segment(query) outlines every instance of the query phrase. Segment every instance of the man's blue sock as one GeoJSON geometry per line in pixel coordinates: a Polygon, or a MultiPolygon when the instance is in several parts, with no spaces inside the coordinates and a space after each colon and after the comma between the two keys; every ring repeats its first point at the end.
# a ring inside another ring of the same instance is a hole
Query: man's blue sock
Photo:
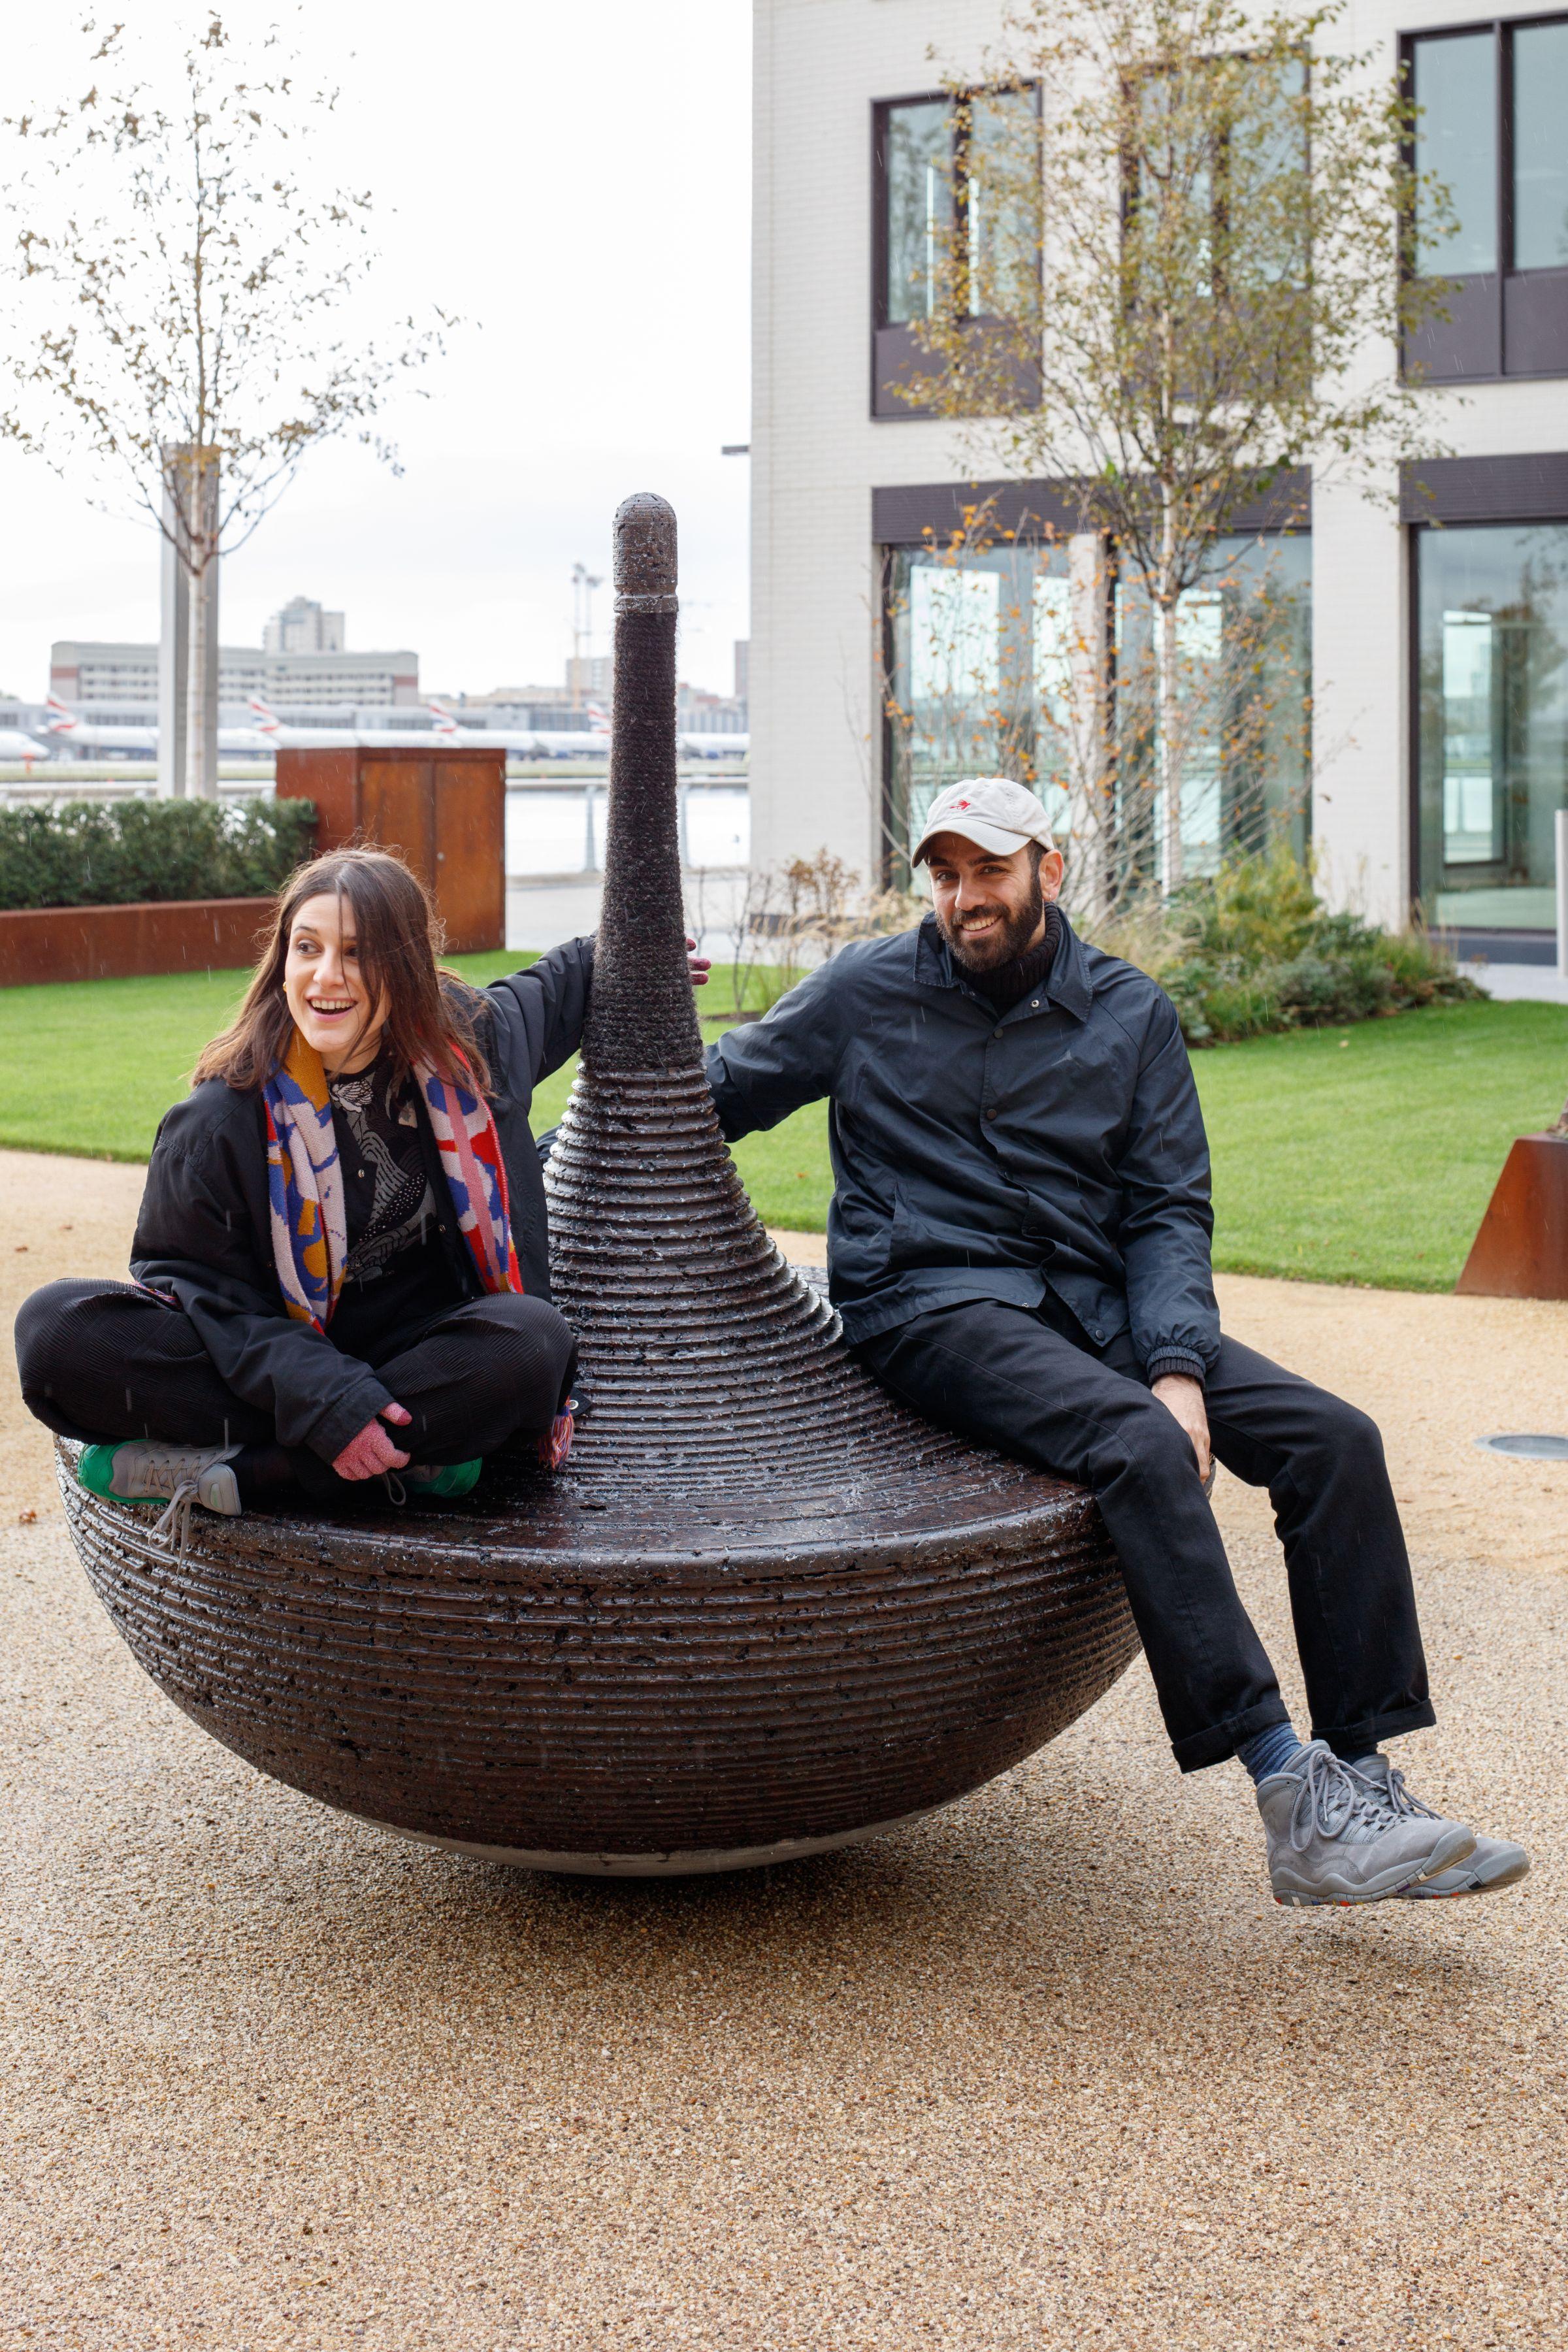
{"type": "Polygon", "coordinates": [[[1362,1766],[1380,1754],[1375,1743],[1368,1743],[1363,1739],[1359,1741],[1331,1741],[1333,1751],[1340,1759],[1349,1765],[1362,1766]]]}
{"type": "Polygon", "coordinates": [[[1239,1743],[1236,1752],[1256,1784],[1288,1767],[1303,1745],[1291,1724],[1287,1721],[1268,1727],[1239,1743]]]}

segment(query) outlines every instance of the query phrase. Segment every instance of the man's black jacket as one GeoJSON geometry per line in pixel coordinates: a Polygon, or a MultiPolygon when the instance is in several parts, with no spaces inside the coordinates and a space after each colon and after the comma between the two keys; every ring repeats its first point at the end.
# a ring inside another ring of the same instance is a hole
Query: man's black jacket
{"type": "MultiPolygon", "coordinates": [[[[370,1367],[339,1351],[329,1336],[287,1316],[274,1266],[269,1222],[264,1106],[260,1096],[210,1079],[167,1112],[157,1132],[132,1252],[133,1278],[179,1301],[228,1388],[273,1417],[284,1445],[306,1445],[329,1463],[391,1398],[370,1367]]],[[[525,1291],[549,1296],[548,1236],[542,1171],[527,1118],[534,1087],[578,1048],[586,1017],[595,943],[579,938],[485,990],[477,1027],[491,1072],[490,1100],[507,1173],[512,1232],[525,1291]]],[[[479,1281],[454,1218],[443,1218],[457,1298],[479,1294],[479,1281]]],[[[449,1199],[421,1105],[420,1114],[437,1203],[449,1199]]]]}
{"type": "Polygon", "coordinates": [[[832,1296],[851,1344],[869,1339],[935,1307],[981,1296],[1037,1307],[1049,1286],[1096,1344],[1128,1327],[1148,1379],[1176,1370],[1202,1378],[1217,1356],[1220,1330],[1209,1265],[1212,1221],[1206,1139],[1187,1053],[1172,1003],[1147,975],[1079,940],[1065,921],[1047,980],[1000,1018],[957,971],[932,916],[911,933],[849,945],[784,996],[761,1022],[731,1029],[708,1053],[709,1079],[726,1137],[771,1127],[802,1104],[826,1096],[836,1188],[828,1226],[832,1296]]]}

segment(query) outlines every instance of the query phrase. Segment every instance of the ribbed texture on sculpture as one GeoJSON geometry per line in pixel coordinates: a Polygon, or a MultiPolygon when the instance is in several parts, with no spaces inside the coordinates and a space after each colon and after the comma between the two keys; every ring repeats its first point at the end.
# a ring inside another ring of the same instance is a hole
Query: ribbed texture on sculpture
{"type": "MultiPolygon", "coordinates": [[[[764,1524],[805,1502],[834,1515],[858,1481],[907,1467],[910,1424],[848,1360],[819,1294],[785,1264],[759,1224],[721,1137],[703,1071],[702,1045],[687,969],[676,794],[676,518],[664,501],[647,496],[626,501],[616,518],[616,693],[604,897],[591,1012],[580,1073],[548,1167],[553,1295],[582,1337],[582,1383],[592,1403],[574,1461],[578,1475],[630,1493],[666,1489],[675,1504],[700,1493],[749,1505],[764,1524]]],[[[942,1443],[921,1430],[923,1450],[942,1443]]]]}
{"type": "Polygon", "coordinates": [[[1136,1648],[1120,1575],[1089,1496],[931,1429],[892,1402],[847,1357],[830,1310],[760,1229],[716,1126],[686,965],[675,781],[675,517],[661,499],[628,499],[616,520],[616,691],[604,908],[583,1062],[548,1170],[554,1296],[582,1336],[581,1382],[590,1404],[566,1469],[552,1478],[525,1459],[492,1466],[473,1502],[446,1513],[321,1525],[285,1517],[206,1522],[181,1560],[149,1541],[146,1518],[62,1483],[84,1564],[140,1661],[188,1713],[252,1762],[313,1795],[407,1833],[545,1867],[640,1873],[725,1867],[835,1844],[962,1796],[1057,1733],[1110,1685],[1136,1648]]]}

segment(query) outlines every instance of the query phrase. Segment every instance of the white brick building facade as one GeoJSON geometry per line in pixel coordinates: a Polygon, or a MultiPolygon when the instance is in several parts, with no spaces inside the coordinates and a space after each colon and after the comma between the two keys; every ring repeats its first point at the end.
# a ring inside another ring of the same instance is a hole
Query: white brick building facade
{"type": "MultiPolygon", "coordinates": [[[[963,474],[950,424],[871,413],[873,272],[872,114],[875,104],[938,89],[948,70],[971,73],[1002,22],[994,0],[756,0],[751,753],[754,857],[764,866],[827,847],[866,874],[879,863],[884,748],[879,668],[880,559],[872,517],[875,490],[958,482],[963,474]]],[[[1393,500],[1381,505],[1330,481],[1314,484],[1311,537],[1312,835],[1326,885],[1336,898],[1397,922],[1422,896],[1449,923],[1468,920],[1459,887],[1495,881],[1473,898],[1482,923],[1539,933],[1547,920],[1538,845],[1523,896],[1513,897],[1504,843],[1479,832],[1486,780],[1466,786],[1441,742],[1426,756],[1426,823],[1450,825],[1436,851],[1417,843],[1414,676],[1415,536],[1393,500]]],[[[1457,458],[1541,458],[1537,467],[1445,471],[1453,520],[1544,532],[1545,564],[1568,561],[1568,343],[1565,328],[1560,373],[1467,383],[1463,402],[1440,393],[1443,436],[1457,458]]],[[[1363,0],[1347,17],[1343,38],[1394,72],[1400,38],[1477,23],[1458,0],[1421,0],[1405,11],[1363,0]]],[[[1529,718],[1530,793],[1568,803],[1562,694],[1536,681],[1529,718]]],[[[1568,270],[1537,269],[1527,291],[1554,333],[1557,278],[1568,318],[1568,270]]],[[[1470,618],[1461,586],[1426,591],[1437,631],[1470,618]]],[[[1561,597],[1529,642],[1568,652],[1561,597]]],[[[1495,792],[1502,827],[1507,796],[1500,768],[1495,792]]],[[[1512,58],[1502,34],[1491,34],[1499,58],[1512,58]]],[[[1540,55],[1556,71],[1558,45],[1540,55]]]]}

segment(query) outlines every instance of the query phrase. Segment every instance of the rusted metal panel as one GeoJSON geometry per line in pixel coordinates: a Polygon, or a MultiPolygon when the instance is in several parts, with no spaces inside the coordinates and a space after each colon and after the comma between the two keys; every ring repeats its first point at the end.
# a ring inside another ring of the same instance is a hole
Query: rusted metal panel
{"type": "Polygon", "coordinates": [[[1461,1294],[1568,1300],[1568,1135],[1546,1132],[1516,1139],[1456,1287],[1461,1294]]]}
{"type": "Polygon", "coordinates": [[[446,744],[432,737],[430,745],[363,743],[348,749],[281,749],[277,755],[278,796],[311,799],[319,810],[317,848],[324,852],[355,840],[398,850],[432,892],[451,953],[491,950],[504,945],[505,751],[479,744],[446,744]]]}
{"type": "Polygon", "coordinates": [[[505,776],[503,758],[499,780],[490,765],[442,756],[435,761],[433,782],[433,888],[451,952],[465,951],[468,943],[505,945],[505,776]]]}
{"type": "Polygon", "coordinates": [[[270,897],[210,900],[134,902],[124,905],[0,910],[0,986],[178,973],[188,971],[237,970],[255,962],[259,936],[269,924],[274,903],[270,897]]]}

